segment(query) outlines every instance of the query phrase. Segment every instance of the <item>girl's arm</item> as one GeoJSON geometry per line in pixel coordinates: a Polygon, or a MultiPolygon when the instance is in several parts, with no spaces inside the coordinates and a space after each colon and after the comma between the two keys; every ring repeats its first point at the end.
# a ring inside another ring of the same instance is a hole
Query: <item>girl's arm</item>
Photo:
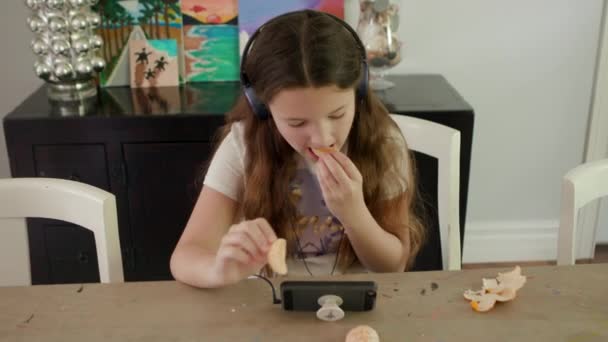
{"type": "Polygon", "coordinates": [[[266,262],[266,257],[271,244],[277,238],[268,223],[262,219],[246,221],[233,225],[237,208],[237,202],[219,192],[204,186],[184,231],[172,255],[170,265],[172,274],[177,280],[197,287],[217,287],[235,283],[258,271],[266,262]]]}
{"type": "Polygon", "coordinates": [[[348,157],[339,151],[321,153],[318,163],[318,176],[325,201],[329,209],[340,221],[343,225],[359,261],[368,269],[375,272],[399,272],[404,270],[409,256],[409,233],[399,237],[383,229],[374,218],[365,204],[362,188],[362,176],[356,167],[348,157]]]}
{"type": "Polygon", "coordinates": [[[388,232],[381,227],[374,218],[367,207],[354,209],[352,217],[350,222],[342,222],[346,233],[359,260],[368,270],[375,272],[400,272],[404,271],[409,255],[409,235],[400,238],[393,234],[388,232]]]}
{"type": "Polygon", "coordinates": [[[233,221],[237,208],[237,202],[219,192],[204,186],[195,205],[191,215],[171,257],[170,265],[172,274],[176,280],[198,287],[214,287],[221,286],[221,281],[216,274],[209,272],[214,264],[217,251],[222,237],[228,230],[233,221]]]}

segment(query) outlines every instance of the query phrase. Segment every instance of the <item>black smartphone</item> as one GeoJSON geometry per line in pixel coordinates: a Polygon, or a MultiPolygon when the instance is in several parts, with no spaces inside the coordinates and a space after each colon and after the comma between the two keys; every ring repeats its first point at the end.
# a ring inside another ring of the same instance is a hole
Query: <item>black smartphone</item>
{"type": "Polygon", "coordinates": [[[281,283],[280,289],[282,297],[282,305],[284,310],[291,311],[317,311],[321,306],[318,302],[319,298],[325,295],[333,295],[338,296],[344,301],[339,307],[345,311],[368,311],[373,309],[375,304],[377,292],[377,284],[372,281],[285,281],[281,283]]]}

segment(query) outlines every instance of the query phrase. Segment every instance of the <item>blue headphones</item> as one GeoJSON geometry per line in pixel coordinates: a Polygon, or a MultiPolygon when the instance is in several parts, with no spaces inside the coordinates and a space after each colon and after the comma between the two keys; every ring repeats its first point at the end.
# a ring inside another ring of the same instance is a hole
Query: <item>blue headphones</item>
{"type": "Polygon", "coordinates": [[[367,93],[369,78],[366,51],[364,46],[357,34],[348,24],[339,18],[328,13],[308,10],[303,11],[289,12],[274,18],[259,27],[252,35],[244,47],[243,55],[241,61],[240,74],[240,78],[244,94],[252,110],[257,117],[262,120],[266,119],[270,116],[270,112],[265,104],[258,98],[252,85],[244,69],[248,53],[253,42],[264,26],[280,18],[302,12],[306,12],[325,15],[335,20],[350,32],[355,40],[360,50],[362,63],[363,76],[361,81],[357,88],[357,95],[359,99],[364,99],[367,93]]]}

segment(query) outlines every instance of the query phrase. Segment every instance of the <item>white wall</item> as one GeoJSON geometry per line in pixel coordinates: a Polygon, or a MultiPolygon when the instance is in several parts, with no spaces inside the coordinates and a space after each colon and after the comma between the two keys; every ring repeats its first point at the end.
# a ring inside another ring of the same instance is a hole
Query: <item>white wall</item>
{"type": "MultiPolygon", "coordinates": [[[[390,73],[442,73],[474,108],[476,116],[464,257],[465,262],[504,260],[548,259],[554,257],[559,207],[559,187],[561,175],[582,161],[601,14],[602,0],[515,0],[506,2],[481,0],[401,0],[401,24],[399,32],[405,44],[404,61],[390,73]]],[[[3,84],[0,93],[0,117],[4,116],[41,83],[32,72],[33,57],[28,45],[32,35],[24,24],[28,13],[22,1],[11,2],[0,13],[0,22],[11,29],[0,30],[0,38],[4,45],[0,73],[3,84]]],[[[21,222],[11,224],[10,230],[0,230],[0,241],[10,240],[9,249],[0,249],[0,285],[29,282],[25,233],[21,222]]],[[[0,177],[10,176],[2,131],[0,137],[0,177]]],[[[347,0],[346,19],[355,26],[358,12],[358,0],[347,0]]]]}
{"type": "MultiPolygon", "coordinates": [[[[0,14],[0,20],[3,24],[4,29],[0,30],[0,41],[2,45],[2,63],[0,63],[0,120],[26,97],[25,96],[35,90],[41,83],[34,74],[32,65],[34,59],[29,46],[32,35],[26,25],[25,19],[29,13],[23,1],[10,1],[5,4],[0,14]]],[[[30,283],[29,266],[29,261],[25,226],[23,220],[1,220],[0,225],[0,240],[2,244],[0,251],[0,286],[30,283]]],[[[10,171],[5,142],[4,130],[0,129],[0,178],[10,177],[10,171]]]]}
{"type": "Polygon", "coordinates": [[[442,73],[475,109],[475,124],[464,257],[465,262],[554,258],[559,211],[560,179],[565,172],[582,161],[600,27],[603,0],[539,0],[489,1],[485,0],[401,0],[401,25],[398,32],[405,44],[404,59],[391,73],[442,73]]]}

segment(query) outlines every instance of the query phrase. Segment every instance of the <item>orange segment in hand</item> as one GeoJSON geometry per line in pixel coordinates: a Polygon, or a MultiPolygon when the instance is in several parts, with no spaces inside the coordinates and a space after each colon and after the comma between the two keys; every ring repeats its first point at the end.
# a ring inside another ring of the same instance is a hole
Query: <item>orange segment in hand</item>
{"type": "Polygon", "coordinates": [[[286,239],[280,238],[276,240],[271,246],[267,256],[268,264],[272,267],[273,271],[281,275],[287,274],[286,255],[286,239]]]}

